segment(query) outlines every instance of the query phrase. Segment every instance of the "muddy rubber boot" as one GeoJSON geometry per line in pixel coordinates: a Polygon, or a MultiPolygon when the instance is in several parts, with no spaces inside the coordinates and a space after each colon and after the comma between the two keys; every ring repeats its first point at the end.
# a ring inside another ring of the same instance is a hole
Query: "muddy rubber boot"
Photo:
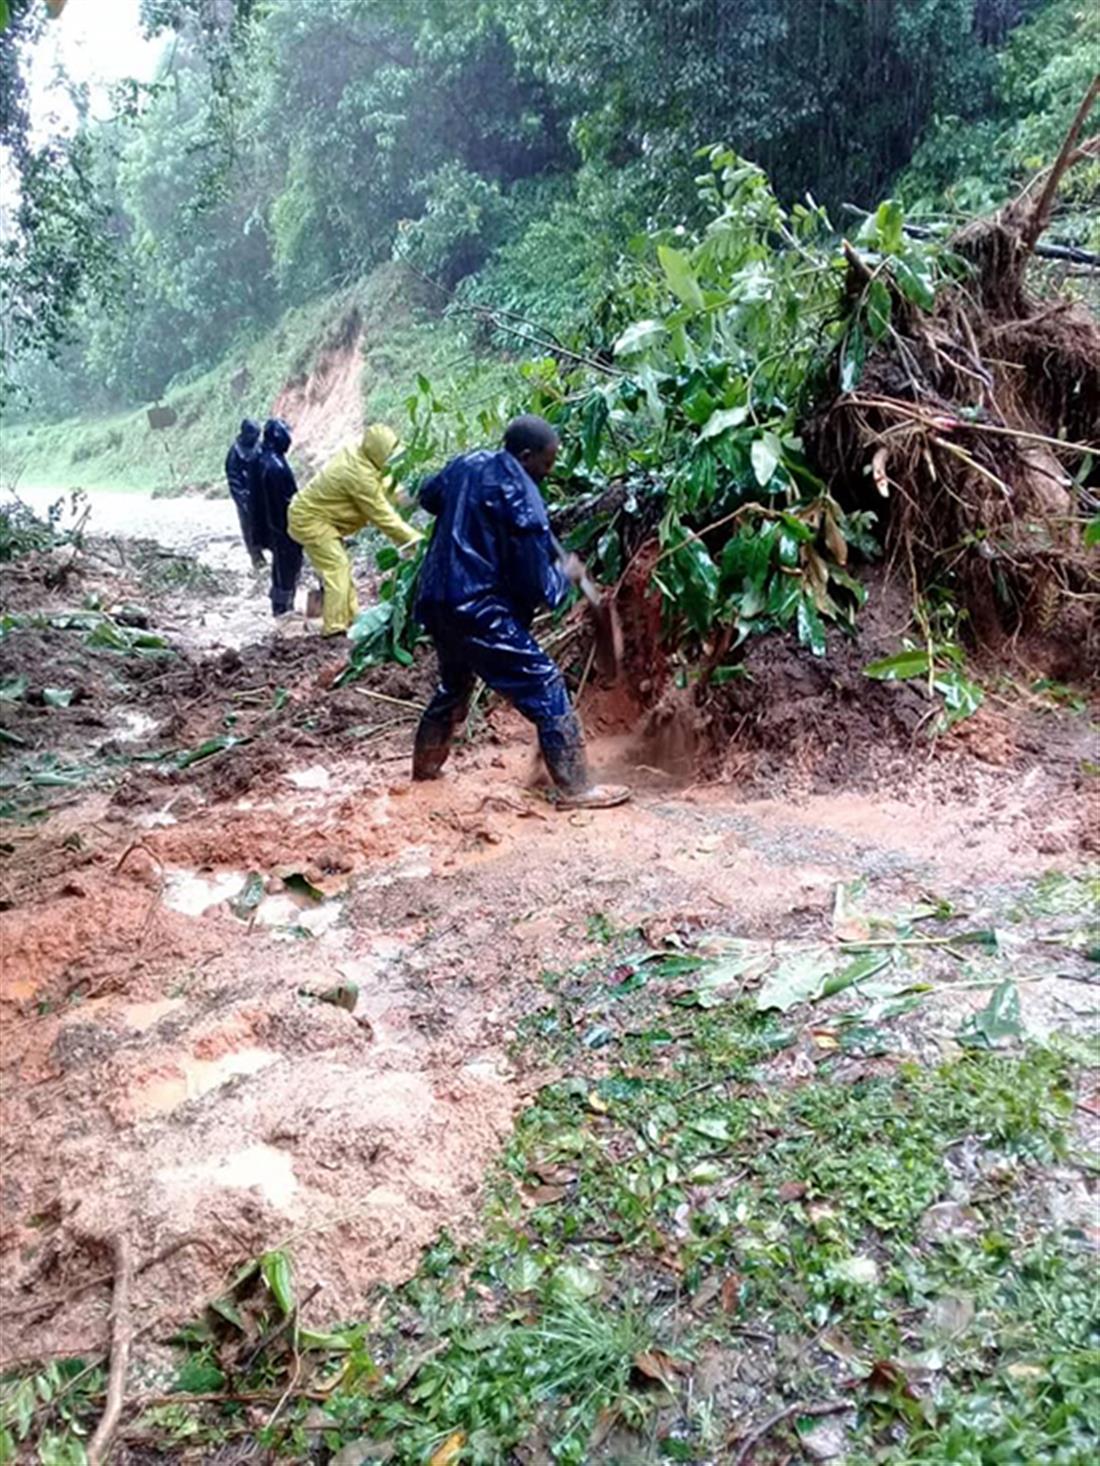
{"type": "Polygon", "coordinates": [[[452,737],[451,727],[434,719],[421,717],[415,736],[411,776],[414,781],[424,781],[438,778],[450,752],[452,737]]]}
{"type": "Polygon", "coordinates": [[[615,807],[630,799],[630,791],[626,786],[591,784],[581,725],[575,711],[539,726],[539,741],[543,756],[557,792],[556,804],[563,809],[598,809],[615,807]]]}

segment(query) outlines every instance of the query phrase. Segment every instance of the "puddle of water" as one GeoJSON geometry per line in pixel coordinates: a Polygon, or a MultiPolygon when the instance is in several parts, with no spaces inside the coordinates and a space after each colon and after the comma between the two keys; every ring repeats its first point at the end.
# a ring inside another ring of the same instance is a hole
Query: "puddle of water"
{"type": "Polygon", "coordinates": [[[270,1205],[286,1210],[298,1188],[292,1160],[287,1153],[265,1144],[257,1144],[207,1161],[187,1166],[164,1168],[156,1173],[159,1181],[168,1185],[188,1188],[205,1184],[227,1189],[258,1189],[270,1205]]]}
{"type": "Polygon", "coordinates": [[[164,903],[169,909],[190,916],[199,916],[212,907],[239,895],[246,880],[244,872],[221,872],[204,875],[185,869],[169,869],[165,875],[164,903]]]}
{"type": "Polygon", "coordinates": [[[184,998],[169,998],[159,1000],[127,1004],[120,1011],[120,1015],[129,1028],[143,1033],[155,1026],[162,1018],[184,1006],[184,998]]]}
{"type": "Polygon", "coordinates": [[[132,1097],[133,1108],[140,1117],[166,1114],[188,1101],[202,1096],[233,1078],[258,1073],[276,1061],[280,1055],[266,1050],[253,1048],[239,1050],[214,1060],[203,1060],[181,1056],[172,1072],[165,1076],[153,1078],[137,1088],[132,1097]]]}
{"type": "Polygon", "coordinates": [[[330,931],[342,915],[343,903],[332,899],[317,903],[291,893],[281,893],[264,899],[256,911],[256,920],[261,925],[275,929],[291,927],[299,927],[318,937],[330,931]]]}
{"type": "Polygon", "coordinates": [[[328,769],[320,765],[314,765],[307,768],[288,772],[286,776],[297,788],[305,790],[323,790],[329,787],[331,779],[328,769]]]}

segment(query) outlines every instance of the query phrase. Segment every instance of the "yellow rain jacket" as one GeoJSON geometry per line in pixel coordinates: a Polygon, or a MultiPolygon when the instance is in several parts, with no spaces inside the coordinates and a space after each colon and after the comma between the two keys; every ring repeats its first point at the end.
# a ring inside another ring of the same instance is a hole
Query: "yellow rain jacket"
{"type": "Polygon", "coordinates": [[[289,535],[303,547],[324,585],[323,633],[330,636],[348,631],[358,612],[358,602],[344,539],[370,523],[401,546],[417,542],[424,536],[400,516],[393,502],[394,486],[384,467],[397,445],[397,436],[390,427],[380,424],[368,428],[359,446],[343,448],[307,486],[291,500],[287,518],[289,535]]]}
{"type": "Polygon", "coordinates": [[[403,519],[393,504],[394,483],[384,469],[398,442],[396,434],[388,425],[378,424],[368,427],[360,444],[342,449],[292,502],[289,524],[291,534],[299,543],[308,544],[316,529],[334,529],[340,537],[350,536],[369,523],[399,545],[413,544],[422,538],[421,533],[403,519]]]}

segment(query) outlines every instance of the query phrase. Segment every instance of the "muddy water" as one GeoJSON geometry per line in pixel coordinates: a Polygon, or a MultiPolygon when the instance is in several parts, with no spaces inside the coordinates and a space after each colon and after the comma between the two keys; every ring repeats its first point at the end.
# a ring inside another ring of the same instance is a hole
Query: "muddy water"
{"type": "MultiPolygon", "coordinates": [[[[272,632],[273,622],[267,601],[268,581],[266,573],[254,574],[241,539],[236,509],[229,498],[156,498],[142,491],[95,489],[83,491],[86,497],[74,508],[70,491],[38,486],[19,489],[19,499],[43,518],[59,500],[64,507],[57,526],[66,530],[83,518],[85,507],[90,511],[83,532],[92,536],[153,540],[167,550],[192,557],[221,577],[216,593],[209,596],[205,604],[177,620],[158,624],[157,629],[170,635],[178,646],[201,651],[223,648],[239,649],[272,632]]],[[[295,616],[281,619],[277,631],[286,637],[307,634],[304,616],[306,590],[314,579],[306,566],[301,578],[295,616]]],[[[140,730],[129,732],[130,737],[140,736],[140,730]]]]}
{"type": "MultiPolygon", "coordinates": [[[[154,539],[166,549],[194,555],[215,568],[245,570],[248,560],[241,545],[236,511],[229,498],[212,500],[191,497],[154,499],[152,495],[139,491],[95,489],[84,491],[90,511],[86,531],[94,535],[154,539]]],[[[44,518],[53,504],[60,499],[65,507],[58,527],[70,528],[74,522],[70,491],[46,487],[20,487],[18,497],[36,513],[44,518]]]]}

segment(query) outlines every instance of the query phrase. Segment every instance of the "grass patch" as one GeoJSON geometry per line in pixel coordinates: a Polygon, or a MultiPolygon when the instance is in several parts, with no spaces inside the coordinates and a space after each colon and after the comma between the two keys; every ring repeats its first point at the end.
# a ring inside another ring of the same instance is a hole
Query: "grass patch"
{"type": "MultiPolygon", "coordinates": [[[[754,1426],[790,1408],[756,1449],[755,1462],[804,1459],[823,1405],[840,1421],[849,1463],[1082,1463],[1093,1460],[1100,1418],[1092,1385],[1099,1358],[1090,1238],[1054,1220],[1043,1189],[1068,1156],[1074,1073],[1066,1056],[1035,1045],[965,1051],[928,1066],[887,1053],[864,1059],[831,1046],[804,1062],[816,1032],[812,1007],[781,1015],[744,996],[721,1000],[704,983],[709,960],[688,952],[638,953],[637,938],[603,919],[589,933],[603,945],[598,958],[569,972],[544,974],[545,1006],[523,1022],[517,1048],[527,1063],[553,1065],[561,1075],[537,1093],[488,1181],[478,1239],[464,1246],[443,1235],[406,1286],[377,1293],[368,1322],[312,1348],[305,1335],[253,1349],[294,1306],[289,1266],[253,1268],[252,1318],[225,1313],[190,1331],[179,1402],[135,1422],[140,1432],[194,1445],[249,1430],[249,1392],[277,1402],[293,1374],[312,1397],[289,1395],[279,1419],[259,1437],[289,1459],[354,1445],[363,1459],[418,1463],[733,1461],[754,1426]],[[197,1382],[235,1397],[216,1407],[187,1401],[197,1382]]],[[[1049,882],[1032,889],[1020,905],[1070,899],[1049,882]]]]}

